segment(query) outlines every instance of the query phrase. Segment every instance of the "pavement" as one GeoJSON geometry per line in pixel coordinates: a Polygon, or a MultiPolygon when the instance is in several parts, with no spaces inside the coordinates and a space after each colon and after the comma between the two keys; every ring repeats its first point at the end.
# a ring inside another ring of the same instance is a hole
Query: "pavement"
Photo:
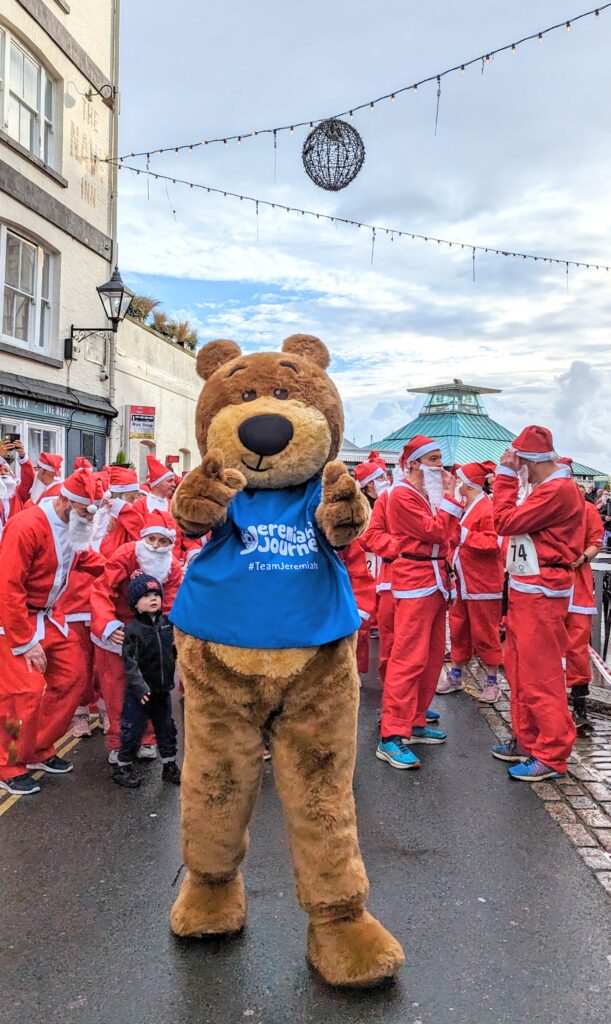
{"type": "Polygon", "coordinates": [[[375,759],[377,686],[370,676],[363,685],[356,781],[361,844],[371,881],[370,909],[402,940],[408,961],[395,982],[372,992],[332,991],[308,967],[304,958],[306,919],[296,904],[281,813],[273,784],[273,766],[266,766],[245,869],[249,900],[249,924],[243,936],[233,941],[185,942],[171,937],[167,915],[177,889],[172,885],[181,865],[177,789],[161,782],[159,764],[144,767],[145,785],[138,791],[124,791],[112,783],[100,734],[78,744],[72,752],[76,770],[68,777],[46,779],[40,796],[0,804],[0,1020],[12,1024],[237,1024],[282,1024],[383,1022],[387,1024],[597,1024],[608,1017],[611,973],[611,902],[591,869],[545,806],[561,800],[542,800],[526,785],[508,781],[505,767],[491,758],[492,728],[467,692],[437,700],[450,740],[444,747],[420,747],[421,771],[400,773],[375,759]]]}

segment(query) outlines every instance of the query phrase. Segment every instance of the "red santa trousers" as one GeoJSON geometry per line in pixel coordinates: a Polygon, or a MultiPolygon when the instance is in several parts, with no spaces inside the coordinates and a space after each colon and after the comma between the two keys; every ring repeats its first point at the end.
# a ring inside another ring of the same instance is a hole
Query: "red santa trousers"
{"type": "MultiPolygon", "coordinates": [[[[105,702],[109,723],[109,729],[105,736],[108,751],[119,750],[120,746],[120,733],[121,717],[126,686],[126,680],[122,658],[120,653],[116,654],[99,647],[95,646],[94,657],[94,668],[101,695],[105,702]]],[[[154,745],[156,741],[153,726],[149,724],[141,743],[154,745]]]]}
{"type": "Polygon", "coordinates": [[[365,620],[361,620],[361,625],[357,634],[357,646],[356,650],[357,664],[357,669],[359,673],[367,674],[369,670],[370,624],[370,619],[365,620]]]}
{"type": "Polygon", "coordinates": [[[70,633],[77,639],[77,658],[75,666],[75,678],[77,690],[79,697],[77,707],[87,707],[95,702],[98,696],[94,671],[94,646],[90,637],[90,624],[82,621],[76,621],[69,624],[70,633]]]}
{"type": "Polygon", "coordinates": [[[501,599],[479,600],[464,600],[459,596],[450,608],[449,617],[452,661],[459,664],[467,664],[475,652],[486,666],[498,666],[504,661],[499,635],[499,631],[502,608],[501,599]]]}
{"type": "Polygon", "coordinates": [[[592,616],[588,615],[570,612],[567,617],[568,645],[566,659],[566,686],[570,687],[580,684],[590,684],[592,677],[589,650],[592,628],[592,616]]]}
{"type": "Polygon", "coordinates": [[[382,682],[384,684],[386,676],[388,662],[392,649],[394,637],[394,624],[396,600],[390,590],[379,591],[378,598],[379,660],[379,671],[382,682]]]}
{"type": "Polygon", "coordinates": [[[555,771],[565,772],[576,734],[576,730],[567,703],[563,660],[566,654],[568,639],[565,625],[568,609],[568,598],[551,598],[535,593],[527,594],[511,589],[508,615],[504,665],[511,691],[511,714],[514,733],[520,746],[555,771]]]}
{"type": "Polygon", "coordinates": [[[21,720],[22,724],[18,738],[18,761],[11,766],[8,762],[8,744],[11,740],[4,728],[0,727],[0,778],[6,780],[25,773],[27,763],[39,763],[55,754],[54,744],[67,730],[78,703],[79,695],[75,682],[75,664],[78,658],[77,647],[74,635],[65,637],[51,623],[46,622],[46,634],[40,643],[47,657],[47,668],[44,674],[35,670],[29,671],[24,657],[12,655],[9,642],[4,635],[0,635],[0,720],[6,715],[21,720]]]}
{"type": "Polygon", "coordinates": [[[384,682],[381,730],[382,737],[398,735],[409,739],[413,727],[423,727],[426,723],[426,711],[432,701],[444,660],[445,646],[446,601],[440,591],[426,597],[396,600],[394,622],[394,640],[384,682]]]}

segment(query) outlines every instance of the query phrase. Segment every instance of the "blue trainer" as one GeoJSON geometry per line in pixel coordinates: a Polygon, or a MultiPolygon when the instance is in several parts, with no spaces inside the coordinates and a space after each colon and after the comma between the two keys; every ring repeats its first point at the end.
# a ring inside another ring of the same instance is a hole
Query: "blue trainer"
{"type": "Polygon", "coordinates": [[[440,713],[430,707],[426,712],[425,718],[427,723],[431,723],[439,721],[440,717],[440,713]]]}
{"type": "Polygon", "coordinates": [[[491,748],[491,752],[494,757],[500,760],[508,762],[525,762],[529,757],[529,753],[518,747],[517,739],[513,736],[510,740],[498,743],[491,748]]]}
{"type": "Polygon", "coordinates": [[[550,768],[534,757],[530,756],[524,763],[517,764],[508,769],[508,773],[512,779],[532,783],[564,777],[564,773],[558,772],[550,768]]]}
{"type": "Polygon", "coordinates": [[[411,744],[421,743],[422,744],[440,744],[446,741],[448,735],[441,730],[431,728],[427,726],[423,727],[413,727],[411,736],[409,740],[411,744]]]}
{"type": "Polygon", "coordinates": [[[416,756],[409,748],[403,738],[397,736],[389,737],[385,740],[381,739],[376,750],[376,757],[387,762],[393,767],[399,769],[411,769],[420,767],[420,761],[416,756]]]}

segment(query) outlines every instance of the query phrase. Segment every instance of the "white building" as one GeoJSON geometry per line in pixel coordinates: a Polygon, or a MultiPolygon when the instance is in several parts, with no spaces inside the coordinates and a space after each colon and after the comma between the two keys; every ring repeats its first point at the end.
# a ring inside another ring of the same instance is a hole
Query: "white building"
{"type": "Polygon", "coordinates": [[[104,329],[79,340],[72,328],[107,327],[96,288],[110,278],[116,261],[116,171],[103,158],[117,153],[119,0],[0,0],[0,434],[19,433],[32,459],[43,449],[64,454],[68,472],[76,456],[83,453],[99,466],[115,456],[122,444],[139,464],[141,455],[127,435],[125,407],[140,404],[156,409],[154,438],[148,439],[162,461],[169,453],[180,456],[180,469],[195,451],[192,422],[199,387],[191,354],[134,324],[120,324],[117,336],[104,329]]]}

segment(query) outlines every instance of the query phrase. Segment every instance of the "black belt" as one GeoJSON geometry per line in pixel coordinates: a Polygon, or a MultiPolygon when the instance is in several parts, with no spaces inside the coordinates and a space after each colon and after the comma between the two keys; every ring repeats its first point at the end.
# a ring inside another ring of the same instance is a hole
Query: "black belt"
{"type": "Polygon", "coordinates": [[[399,557],[406,559],[422,562],[433,561],[446,561],[445,556],[437,555],[423,555],[407,553],[400,553],[399,557]]]}
{"type": "Polygon", "coordinates": [[[396,559],[388,558],[382,558],[381,560],[383,564],[392,564],[395,560],[396,559]]]}
{"type": "Polygon", "coordinates": [[[540,567],[549,568],[558,568],[568,570],[572,570],[573,566],[569,564],[565,563],[557,562],[539,562],[540,567]]]}

